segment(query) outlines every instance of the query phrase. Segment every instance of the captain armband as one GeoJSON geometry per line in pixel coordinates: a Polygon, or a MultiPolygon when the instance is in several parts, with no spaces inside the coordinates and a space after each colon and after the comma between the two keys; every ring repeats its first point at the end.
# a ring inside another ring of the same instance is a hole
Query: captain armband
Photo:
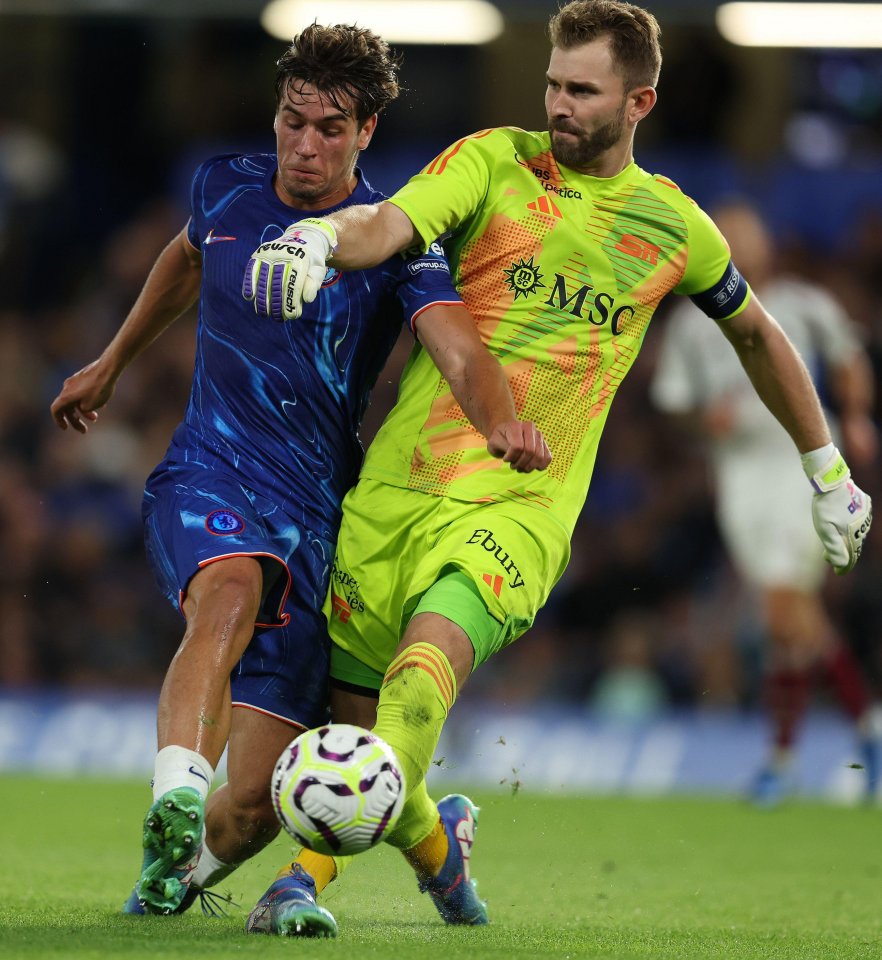
{"type": "Polygon", "coordinates": [[[692,302],[708,316],[715,320],[724,320],[734,315],[745,303],[750,293],[750,288],[731,260],[730,260],[720,280],[711,288],[701,293],[689,296],[692,302]]]}

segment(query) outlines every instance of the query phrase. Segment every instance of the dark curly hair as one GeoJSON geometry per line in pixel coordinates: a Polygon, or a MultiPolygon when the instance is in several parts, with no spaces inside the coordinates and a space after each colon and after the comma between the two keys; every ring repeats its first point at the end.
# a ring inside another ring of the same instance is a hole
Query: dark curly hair
{"type": "Polygon", "coordinates": [[[295,37],[287,51],[277,62],[275,88],[277,108],[288,91],[299,92],[304,85],[312,85],[346,116],[353,114],[359,123],[384,110],[400,93],[397,75],[400,59],[383,39],[369,30],[352,25],[324,26],[314,22],[295,37]]]}
{"type": "Polygon", "coordinates": [[[609,37],[613,57],[628,90],[641,86],[655,86],[658,81],[662,59],[660,40],[661,30],[654,16],[643,8],[620,0],[573,0],[558,11],[549,21],[548,32],[553,45],[562,49],[568,49],[588,43],[601,37],[609,37]]]}

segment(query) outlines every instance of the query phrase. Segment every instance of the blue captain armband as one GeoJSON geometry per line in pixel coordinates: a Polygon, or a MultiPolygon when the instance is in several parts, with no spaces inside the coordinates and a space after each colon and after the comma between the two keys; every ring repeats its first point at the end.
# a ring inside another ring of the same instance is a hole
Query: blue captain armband
{"type": "Polygon", "coordinates": [[[750,288],[731,260],[730,260],[720,280],[711,288],[701,293],[689,296],[693,303],[707,315],[714,320],[724,320],[734,315],[746,302],[750,293],[750,288]]]}

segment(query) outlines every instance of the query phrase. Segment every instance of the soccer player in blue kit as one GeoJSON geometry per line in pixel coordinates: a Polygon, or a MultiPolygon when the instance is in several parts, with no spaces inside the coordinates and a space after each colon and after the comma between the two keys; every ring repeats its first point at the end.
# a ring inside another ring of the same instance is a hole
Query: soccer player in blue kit
{"type": "MultiPolygon", "coordinates": [[[[357,430],[373,385],[405,320],[441,369],[457,401],[493,453],[521,473],[546,467],[551,456],[539,430],[518,418],[503,371],[482,345],[471,316],[460,303],[440,248],[409,257],[396,256],[369,270],[345,273],[322,269],[320,296],[296,323],[278,323],[260,314],[242,295],[242,270],[254,248],[278,237],[294,219],[381,200],[355,165],[359,152],[369,145],[380,112],[398,95],[397,63],[383,39],[360,27],[311,25],[303,31],[276,65],[276,154],[218,156],[199,166],[192,183],[190,221],[159,256],[133,308],[101,357],[67,379],[50,410],[59,427],[86,433],[129,363],[199,299],[196,362],[189,405],[163,460],[147,480],[143,510],[148,557],[165,594],[182,611],[187,627],[159,694],[153,802],[144,820],[142,873],[123,910],[133,914],[181,912],[207,887],[265,846],[280,830],[268,796],[271,771],[284,746],[301,730],[328,719],[328,640],[322,610],[335,549],[342,497],[356,479],[362,456],[357,430]],[[217,764],[228,745],[228,782],[208,797],[217,764]]],[[[334,919],[312,901],[315,932],[334,933],[334,919]]],[[[258,279],[255,300],[269,303],[281,296],[281,286],[262,287],[258,279]]]]}

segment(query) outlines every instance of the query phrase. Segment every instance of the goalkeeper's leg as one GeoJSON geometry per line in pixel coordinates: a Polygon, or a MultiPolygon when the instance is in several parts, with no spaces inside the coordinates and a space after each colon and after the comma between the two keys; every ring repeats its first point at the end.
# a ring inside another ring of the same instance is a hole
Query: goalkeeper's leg
{"type": "Polygon", "coordinates": [[[427,794],[424,779],[436,749],[443,725],[461,686],[470,675],[476,658],[482,662],[496,645],[500,624],[490,615],[470,577],[453,570],[436,581],[419,602],[395,658],[387,668],[380,691],[375,732],[391,746],[403,768],[407,790],[406,810],[387,841],[401,850],[417,874],[421,892],[428,892],[445,922],[455,924],[486,924],[486,907],[477,894],[475,881],[470,879],[470,860],[479,810],[463,795],[450,795],[435,805],[427,794]]]}
{"type": "MultiPolygon", "coordinates": [[[[437,806],[428,795],[424,779],[457,688],[457,674],[445,652],[426,638],[435,637],[452,651],[462,670],[461,679],[468,675],[474,653],[467,635],[452,622],[431,612],[414,616],[398,654],[391,662],[380,687],[379,700],[335,688],[333,698],[335,720],[370,727],[375,715],[374,731],[391,745],[402,767],[407,785],[407,798],[402,815],[386,842],[400,849],[415,871],[421,892],[427,892],[446,923],[475,925],[487,922],[486,906],[477,895],[476,882],[470,878],[469,867],[479,809],[463,795],[446,796],[437,806]]],[[[309,935],[309,928],[300,929],[287,914],[286,897],[296,906],[294,893],[300,884],[314,881],[316,894],[334,879],[350,858],[329,859],[304,849],[280,874],[252,912],[246,929],[288,935],[309,935]]]]}

